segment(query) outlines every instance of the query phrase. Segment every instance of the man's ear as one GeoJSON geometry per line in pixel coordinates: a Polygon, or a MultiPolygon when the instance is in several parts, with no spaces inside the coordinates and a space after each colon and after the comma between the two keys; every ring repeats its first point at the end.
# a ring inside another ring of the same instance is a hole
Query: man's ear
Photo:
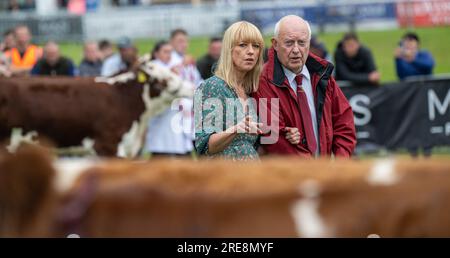
{"type": "Polygon", "coordinates": [[[276,39],[275,38],[271,38],[271,42],[273,47],[274,47],[275,50],[278,50],[278,43],[276,39]]]}

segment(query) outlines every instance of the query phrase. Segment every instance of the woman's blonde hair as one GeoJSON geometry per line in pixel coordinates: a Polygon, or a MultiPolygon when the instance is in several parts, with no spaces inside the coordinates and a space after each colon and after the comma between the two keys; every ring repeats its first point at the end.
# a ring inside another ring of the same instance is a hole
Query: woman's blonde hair
{"type": "Polygon", "coordinates": [[[257,62],[254,68],[245,75],[243,85],[244,89],[247,94],[254,92],[258,89],[259,78],[263,63],[264,41],[260,32],[256,26],[246,21],[240,21],[231,25],[225,32],[223,38],[221,53],[215,75],[221,78],[231,87],[237,87],[236,69],[232,59],[232,52],[233,48],[242,42],[254,44],[258,44],[260,46],[258,58],[257,62]]]}

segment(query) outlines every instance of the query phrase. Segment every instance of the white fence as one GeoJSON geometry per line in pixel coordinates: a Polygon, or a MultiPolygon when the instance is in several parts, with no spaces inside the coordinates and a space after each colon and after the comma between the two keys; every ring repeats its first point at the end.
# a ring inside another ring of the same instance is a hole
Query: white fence
{"type": "Polygon", "coordinates": [[[128,36],[134,38],[167,38],[171,30],[181,27],[187,30],[189,34],[193,36],[206,35],[220,35],[229,24],[239,19],[240,9],[235,6],[227,6],[225,9],[217,6],[200,6],[196,7],[188,6],[179,6],[171,8],[149,8],[135,9],[135,8],[123,10],[119,9],[109,9],[108,11],[88,14],[84,15],[83,25],[85,38],[92,39],[98,39],[105,38],[114,39],[123,36],[128,36]]]}

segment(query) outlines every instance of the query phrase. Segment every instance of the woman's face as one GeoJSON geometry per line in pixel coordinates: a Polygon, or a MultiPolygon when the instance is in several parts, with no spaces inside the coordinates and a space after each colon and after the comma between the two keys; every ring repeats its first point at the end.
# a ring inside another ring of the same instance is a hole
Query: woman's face
{"type": "Polygon", "coordinates": [[[12,33],[5,36],[4,40],[5,46],[9,49],[14,48],[15,46],[16,41],[15,40],[14,33],[13,35],[12,33]]]}
{"type": "Polygon", "coordinates": [[[261,47],[259,44],[246,42],[239,42],[232,50],[232,57],[233,63],[237,70],[243,72],[248,72],[252,70],[255,66],[258,60],[261,49],[261,47]]]}
{"type": "Polygon", "coordinates": [[[166,64],[167,64],[170,62],[172,50],[172,46],[169,44],[165,44],[155,53],[155,57],[161,61],[162,62],[166,64]]]}

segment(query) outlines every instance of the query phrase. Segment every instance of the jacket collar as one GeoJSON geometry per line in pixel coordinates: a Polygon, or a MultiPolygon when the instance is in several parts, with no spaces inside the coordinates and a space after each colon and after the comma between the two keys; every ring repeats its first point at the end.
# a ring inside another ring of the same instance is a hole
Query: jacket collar
{"type": "MultiPolygon", "coordinates": [[[[289,82],[293,81],[295,78],[296,76],[297,75],[285,67],[283,65],[282,67],[283,71],[289,82]]],[[[304,66],[300,74],[309,81],[310,79],[310,74],[308,70],[307,66],[304,66]]]]}

